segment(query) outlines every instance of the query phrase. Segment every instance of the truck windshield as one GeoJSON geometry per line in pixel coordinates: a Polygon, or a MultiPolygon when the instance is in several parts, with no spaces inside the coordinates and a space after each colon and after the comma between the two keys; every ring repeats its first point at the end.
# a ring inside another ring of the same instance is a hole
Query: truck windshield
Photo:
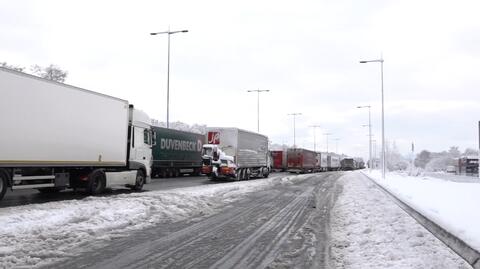
{"type": "Polygon", "coordinates": [[[202,153],[202,155],[205,155],[212,156],[212,148],[203,148],[202,153]]]}

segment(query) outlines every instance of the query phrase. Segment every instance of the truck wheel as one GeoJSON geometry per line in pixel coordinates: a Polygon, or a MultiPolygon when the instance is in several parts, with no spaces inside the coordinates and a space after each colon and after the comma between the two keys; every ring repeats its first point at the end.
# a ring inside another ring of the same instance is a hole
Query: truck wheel
{"type": "Polygon", "coordinates": [[[96,195],[102,193],[104,190],[106,185],[105,174],[102,170],[94,170],[89,176],[87,188],[87,192],[91,195],[96,195]]]}
{"type": "Polygon", "coordinates": [[[7,190],[8,186],[8,179],[7,174],[0,171],[0,200],[2,200],[7,190]]]}
{"type": "Polygon", "coordinates": [[[144,185],[145,181],[145,176],[143,171],[139,170],[138,169],[137,173],[135,185],[131,187],[131,189],[137,191],[141,191],[144,185]]]}
{"type": "Polygon", "coordinates": [[[270,171],[268,168],[265,168],[263,175],[264,178],[268,178],[270,171]]]}
{"type": "Polygon", "coordinates": [[[245,169],[245,180],[250,180],[250,174],[251,176],[250,171],[249,169],[245,169]]]}
{"type": "Polygon", "coordinates": [[[160,173],[160,177],[162,178],[166,178],[167,176],[167,171],[165,169],[161,169],[160,173]]]}

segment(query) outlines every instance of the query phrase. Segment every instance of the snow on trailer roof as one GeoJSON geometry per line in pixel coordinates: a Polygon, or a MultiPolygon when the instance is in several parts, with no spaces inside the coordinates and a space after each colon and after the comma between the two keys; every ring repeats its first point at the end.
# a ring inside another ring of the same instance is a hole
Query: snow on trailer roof
{"type": "Polygon", "coordinates": [[[23,72],[14,70],[8,68],[2,67],[0,67],[0,71],[2,71],[16,75],[30,78],[49,83],[64,86],[72,89],[73,90],[77,90],[109,98],[125,102],[125,103],[130,104],[127,100],[112,96],[98,92],[93,91],[82,88],[68,84],[40,77],[23,72]]]}
{"type": "Polygon", "coordinates": [[[251,131],[238,128],[234,127],[207,127],[207,131],[215,129],[221,129],[236,130],[249,133],[258,135],[263,136],[268,139],[268,135],[267,137],[266,135],[251,131]]]}

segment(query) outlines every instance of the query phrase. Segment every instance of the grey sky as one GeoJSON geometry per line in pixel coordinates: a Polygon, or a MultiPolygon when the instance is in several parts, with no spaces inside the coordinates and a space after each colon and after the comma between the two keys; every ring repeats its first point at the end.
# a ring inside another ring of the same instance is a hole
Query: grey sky
{"type": "Polygon", "coordinates": [[[317,130],[317,148],[325,149],[324,131],[332,133],[329,149],[334,149],[334,138],[341,138],[338,149],[346,154],[367,156],[367,129],[360,126],[368,122],[367,110],[355,109],[359,105],[372,104],[373,133],[380,141],[380,64],[358,64],[359,59],[378,59],[383,51],[385,62],[386,138],[395,140],[401,152],[406,153],[414,140],[418,149],[443,150],[450,146],[477,147],[477,122],[479,118],[480,22],[478,15],[480,4],[474,1],[351,1],[0,1],[0,61],[23,66],[56,64],[69,71],[67,83],[126,99],[156,119],[165,120],[167,36],[150,36],[149,32],[183,29],[188,29],[190,33],[173,35],[171,41],[171,120],[219,126],[233,126],[256,131],[256,95],[245,90],[266,89],[272,91],[261,95],[261,132],[269,136],[274,143],[293,143],[292,119],[287,113],[302,112],[303,116],[297,117],[297,144],[313,149],[313,129],[308,125],[319,124],[322,128],[317,130]]]}

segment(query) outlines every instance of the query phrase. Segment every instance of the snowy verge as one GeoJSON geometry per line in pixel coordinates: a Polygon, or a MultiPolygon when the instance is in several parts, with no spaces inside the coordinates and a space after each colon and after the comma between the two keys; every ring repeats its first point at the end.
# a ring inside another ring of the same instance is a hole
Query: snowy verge
{"type": "Polygon", "coordinates": [[[0,209],[0,268],[29,267],[41,266],[63,258],[67,258],[80,252],[91,243],[106,242],[114,238],[128,235],[129,232],[146,228],[161,223],[173,222],[193,218],[204,217],[215,213],[220,206],[233,202],[252,192],[278,185],[291,184],[298,180],[303,180],[305,176],[285,176],[241,182],[200,186],[164,191],[156,191],[118,195],[105,197],[90,197],[80,200],[73,200],[4,208],[0,209]]]}
{"type": "Polygon", "coordinates": [[[381,175],[379,171],[374,171],[366,174],[402,201],[438,225],[463,241],[476,250],[480,252],[480,211],[478,207],[480,204],[480,184],[476,183],[456,182],[448,181],[433,177],[416,177],[393,173],[387,173],[385,181],[381,179],[381,175]]]}
{"type": "Polygon", "coordinates": [[[331,257],[333,268],[465,268],[471,268],[467,263],[426,230],[400,208],[375,185],[359,172],[349,172],[337,182],[343,186],[343,192],[339,195],[331,214],[331,257]]]}

